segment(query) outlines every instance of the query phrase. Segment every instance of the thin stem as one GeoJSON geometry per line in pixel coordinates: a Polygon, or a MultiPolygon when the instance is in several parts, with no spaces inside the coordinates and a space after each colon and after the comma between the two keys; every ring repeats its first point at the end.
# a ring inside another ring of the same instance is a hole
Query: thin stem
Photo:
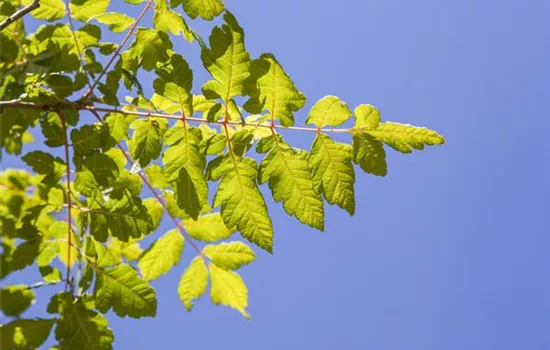
{"type": "Polygon", "coordinates": [[[141,20],[147,11],[151,7],[152,0],[148,0],[146,5],[142,11],[138,16],[121,42],[113,54],[105,67],[99,76],[94,82],[90,88],[84,96],[83,100],[87,101],[93,92],[94,89],[105,74],[118,55],[123,46],[124,46],[134,32],[137,25],[141,20]]]}
{"type": "Polygon", "coordinates": [[[33,2],[22,8],[10,16],[0,23],[0,32],[13,23],[27,14],[33,10],[38,8],[39,6],[40,8],[40,0],[34,0],[33,2]]]}
{"type": "MultiPolygon", "coordinates": [[[[167,206],[162,197],[157,192],[148,180],[145,174],[140,171],[138,174],[143,182],[150,190],[166,212],[167,212],[169,216],[178,229],[180,233],[184,236],[191,245],[198,255],[202,256],[202,252],[193,240],[185,230],[181,224],[168,210],[167,206]]],[[[133,161],[127,153],[119,142],[117,142],[116,145],[122,152],[126,158],[131,165],[133,161]]],[[[91,110],[91,112],[96,118],[100,123],[104,124],[105,122],[101,116],[95,110],[91,110]]]]}
{"type": "MultiPolygon", "coordinates": [[[[68,210],[67,223],[68,228],[67,236],[68,244],[71,245],[72,236],[71,232],[72,218],[72,205],[71,190],[70,167],[69,149],[68,142],[67,131],[67,127],[64,113],[60,111],[58,113],[61,118],[63,130],[63,136],[65,156],[66,167],[67,187],[66,185],[67,197],[68,210]]],[[[70,260],[71,262],[71,249],[67,249],[67,259],[66,278],[65,291],[67,291],[68,286],[71,285],[70,277],[71,267],[70,260]]]]}
{"type": "MultiPolygon", "coordinates": [[[[69,0],[65,0],[65,4],[70,30],[71,31],[80,62],[80,66],[82,69],[84,61],[83,53],[80,48],[80,45],[78,41],[75,33],[74,24],[72,18],[72,13],[70,7],[69,0]]],[[[88,85],[89,89],[93,89],[90,83],[89,77],[86,71],[84,71],[84,73],[86,77],[86,81],[88,85]]]]}
{"type": "MultiPolygon", "coordinates": [[[[64,110],[87,110],[93,112],[118,113],[126,115],[133,115],[145,117],[152,117],[179,120],[183,119],[181,115],[173,115],[169,114],[135,111],[126,111],[115,108],[111,108],[99,107],[75,103],[51,105],[49,104],[40,104],[27,102],[23,102],[18,100],[12,100],[8,101],[0,101],[0,108],[19,108],[28,109],[51,110],[57,109],[64,110]]],[[[263,124],[253,124],[257,127],[287,130],[304,131],[318,133],[319,131],[323,133],[351,133],[362,129],[352,128],[327,128],[307,127],[274,125],[261,123],[263,124]]],[[[184,120],[191,122],[222,125],[226,122],[224,120],[210,121],[201,118],[187,117],[184,120]]],[[[241,122],[228,120],[226,125],[242,125],[241,122]]]]}

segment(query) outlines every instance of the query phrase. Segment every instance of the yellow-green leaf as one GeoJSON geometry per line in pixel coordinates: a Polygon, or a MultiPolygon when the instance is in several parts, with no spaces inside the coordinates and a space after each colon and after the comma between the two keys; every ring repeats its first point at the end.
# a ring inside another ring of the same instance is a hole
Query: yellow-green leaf
{"type": "Polygon", "coordinates": [[[209,265],[211,280],[211,298],[214,304],[228,306],[237,310],[246,318],[250,318],[250,316],[247,312],[246,309],[248,305],[248,291],[246,286],[240,275],[232,271],[230,271],[220,268],[213,264],[209,265]]]}
{"type": "Polygon", "coordinates": [[[111,12],[102,13],[91,18],[89,18],[97,21],[102,24],[109,25],[109,29],[113,32],[118,33],[123,32],[127,29],[133,24],[134,20],[133,18],[121,13],[111,12]]]}
{"type": "Polygon", "coordinates": [[[89,19],[106,11],[109,4],[109,0],[72,0],[70,4],[70,9],[73,17],[78,20],[85,22],[89,20],[89,19]]]}
{"type": "Polygon", "coordinates": [[[258,179],[261,184],[268,182],[274,198],[276,202],[282,201],[285,211],[290,215],[294,215],[300,222],[323,231],[324,227],[324,215],[323,202],[319,193],[315,191],[313,184],[311,172],[308,163],[309,156],[307,152],[293,150],[279,138],[277,142],[265,159],[261,163],[258,179]]]}
{"type": "Polygon", "coordinates": [[[169,231],[164,235],[153,243],[142,255],[139,260],[138,265],[145,280],[153,280],[165,274],[173,267],[178,264],[184,247],[184,239],[176,228],[169,231]]]}
{"type": "Polygon", "coordinates": [[[337,97],[329,95],[324,97],[315,103],[310,112],[306,120],[306,124],[314,124],[318,127],[321,128],[325,126],[338,126],[342,124],[352,116],[351,112],[346,104],[337,97]]]}
{"type": "Polygon", "coordinates": [[[419,150],[423,150],[425,145],[440,145],[445,143],[445,139],[436,132],[422,127],[418,127],[407,124],[403,124],[391,122],[385,122],[380,124],[376,129],[372,130],[368,129],[364,131],[379,140],[398,151],[405,153],[411,153],[413,148],[419,150]]]}
{"type": "MultiPolygon", "coordinates": [[[[62,0],[40,0],[40,6],[31,12],[31,15],[36,19],[51,21],[54,21],[62,18],[65,14],[65,5],[62,0]]],[[[33,0],[25,0],[21,2],[25,6],[29,5],[33,0]]]]}
{"type": "Polygon", "coordinates": [[[210,49],[204,46],[201,51],[201,58],[205,67],[210,73],[214,79],[205,83],[202,88],[203,94],[208,98],[221,98],[227,103],[232,97],[245,94],[244,81],[249,75],[250,57],[244,46],[244,33],[234,17],[231,13],[227,12],[224,15],[225,24],[221,27],[215,27],[210,36],[210,49]]]}
{"type": "Polygon", "coordinates": [[[181,0],[184,10],[188,16],[194,19],[199,15],[202,19],[210,21],[220,14],[224,9],[223,4],[221,0],[181,0]]]}
{"type": "Polygon", "coordinates": [[[379,176],[386,176],[387,174],[386,154],[382,143],[369,134],[360,132],[360,133],[353,133],[353,159],[354,163],[359,164],[362,170],[368,173],[379,176]]]}
{"type": "Polygon", "coordinates": [[[195,257],[192,261],[182,276],[178,288],[178,293],[187,310],[190,311],[193,307],[193,300],[200,298],[206,290],[208,279],[208,271],[203,258],[201,257],[195,257]]]}
{"type": "Polygon", "coordinates": [[[323,134],[319,134],[316,138],[312,146],[311,155],[309,160],[309,164],[313,171],[313,184],[317,192],[323,194],[328,203],[337,205],[344,209],[352,216],[355,211],[355,203],[354,192],[355,174],[352,162],[352,149],[349,145],[333,141],[331,138],[323,134]]]}
{"type": "Polygon", "coordinates": [[[224,269],[233,270],[237,269],[244,265],[246,265],[255,260],[256,256],[249,246],[241,242],[231,242],[229,243],[222,243],[218,245],[208,245],[203,249],[203,253],[210,258],[215,265],[224,269]]]}
{"type": "Polygon", "coordinates": [[[297,111],[303,107],[306,102],[306,98],[304,94],[297,90],[293,82],[272,54],[262,54],[259,58],[253,61],[250,67],[251,75],[245,82],[247,93],[251,97],[243,106],[246,111],[256,114],[261,113],[265,110],[269,111],[271,118],[280,120],[283,126],[290,126],[294,125],[294,117],[293,112],[297,111]]]}
{"type": "Polygon", "coordinates": [[[214,242],[218,240],[229,238],[236,229],[229,229],[224,223],[220,213],[212,213],[210,214],[200,215],[196,221],[191,219],[184,220],[183,223],[188,233],[192,238],[206,242],[214,242]]]}
{"type": "Polygon", "coordinates": [[[370,129],[375,129],[379,126],[381,118],[379,110],[374,107],[373,105],[363,104],[356,107],[354,111],[356,119],[355,121],[354,128],[361,129],[365,128],[370,129]]]}

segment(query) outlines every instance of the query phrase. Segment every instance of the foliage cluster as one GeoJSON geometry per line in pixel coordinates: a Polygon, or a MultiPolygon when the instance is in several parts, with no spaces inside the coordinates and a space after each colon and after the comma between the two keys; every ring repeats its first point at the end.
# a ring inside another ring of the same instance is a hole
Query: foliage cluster
{"type": "Polygon", "coordinates": [[[382,120],[378,109],[365,103],[352,110],[337,96],[327,96],[316,102],[308,113],[304,126],[295,126],[296,114],[307,101],[272,53],[252,59],[246,50],[243,29],[219,0],[125,0],[129,5],[144,6],[136,19],[109,10],[109,0],[41,0],[29,15],[45,22],[33,33],[27,33],[23,19],[16,14],[37,1],[7,0],[0,5],[0,22],[13,21],[0,32],[0,144],[3,154],[22,155],[24,144],[33,141],[31,130],[39,132],[46,147],[25,153],[22,158],[30,170],[4,169],[0,182],[1,278],[25,269],[37,269],[43,280],[31,285],[4,285],[0,291],[0,307],[3,314],[14,319],[1,327],[1,349],[38,348],[53,332],[60,349],[110,349],[115,338],[104,315],[111,310],[119,317],[155,317],[158,301],[150,283],[177,266],[185,246],[190,246],[197,254],[183,272],[177,291],[187,311],[208,289],[213,303],[232,307],[248,318],[248,290],[237,270],[256,260],[251,245],[273,253],[273,227],[260,186],[267,183],[275,202],[302,223],[323,232],[325,205],[336,205],[352,215],[356,212],[354,186],[357,171],[378,176],[387,175],[385,145],[404,154],[445,142],[434,130],[382,120]],[[193,94],[193,73],[187,61],[177,50],[184,40],[200,46],[201,60],[212,78],[202,86],[201,94],[193,94]],[[61,287],[47,305],[48,318],[21,318],[21,314],[34,303],[36,289],[61,287]],[[311,150],[301,150],[287,143],[281,130],[315,133],[311,150]],[[219,20],[206,41],[187,24],[199,17],[203,20],[219,20]],[[161,234],[146,250],[140,244],[141,239],[155,233],[165,214],[173,223],[173,229],[161,234]],[[154,94],[146,97],[137,73],[145,71],[151,77],[154,94]],[[126,34],[120,44],[100,40],[105,30],[126,34]],[[139,26],[146,13],[152,11],[152,25],[139,26]],[[336,133],[348,138],[347,144],[329,137],[336,133]],[[122,91],[131,91],[134,97],[121,98],[122,91]],[[237,231],[246,241],[234,239],[237,231]]]}

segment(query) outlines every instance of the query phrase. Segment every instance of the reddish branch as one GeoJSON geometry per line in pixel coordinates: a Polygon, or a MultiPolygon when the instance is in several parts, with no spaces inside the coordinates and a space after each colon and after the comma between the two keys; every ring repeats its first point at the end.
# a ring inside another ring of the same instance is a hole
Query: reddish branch
{"type": "MultiPolygon", "coordinates": [[[[145,117],[153,117],[177,120],[183,119],[181,115],[159,113],[136,111],[127,111],[114,108],[97,107],[92,105],[88,105],[75,103],[63,104],[43,104],[24,102],[16,100],[10,101],[0,101],[0,108],[19,108],[28,109],[51,110],[57,109],[66,110],[84,110],[109,113],[118,113],[126,115],[133,115],[145,117]]],[[[356,128],[326,128],[308,127],[288,126],[265,124],[252,124],[256,127],[303,131],[313,132],[317,133],[320,131],[324,133],[352,133],[356,128]]],[[[242,122],[228,120],[226,123],[225,120],[211,121],[202,118],[186,117],[185,121],[190,122],[223,125],[223,124],[232,125],[242,125],[242,122]]]]}
{"type": "Polygon", "coordinates": [[[68,229],[67,236],[68,245],[67,254],[67,260],[66,277],[65,290],[67,290],[68,286],[71,285],[70,277],[71,267],[71,249],[70,249],[72,237],[71,233],[72,217],[71,219],[72,211],[71,187],[70,170],[69,146],[68,142],[66,120],[64,112],[58,111],[60,117],[62,122],[63,133],[62,133],[64,144],[65,157],[66,167],[66,179],[67,183],[66,187],[68,211],[67,222],[68,229]]]}
{"type": "MultiPolygon", "coordinates": [[[[176,226],[181,234],[187,239],[193,248],[198,254],[202,256],[201,250],[199,248],[193,240],[187,233],[184,228],[178,220],[169,212],[167,206],[162,197],[157,192],[148,180],[145,174],[140,171],[138,174],[143,182],[150,190],[154,195],[157,200],[168,214],[173,222],[176,226]]],[[[126,158],[131,165],[134,162],[119,142],[117,142],[116,145],[122,152],[126,158]]],[[[101,116],[96,111],[92,110],[91,112],[103,125],[105,122],[101,116]]]]}

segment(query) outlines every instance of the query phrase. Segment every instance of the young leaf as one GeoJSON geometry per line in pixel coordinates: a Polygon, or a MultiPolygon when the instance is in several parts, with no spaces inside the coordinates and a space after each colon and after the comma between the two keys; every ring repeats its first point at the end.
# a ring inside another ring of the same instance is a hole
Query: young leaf
{"type": "Polygon", "coordinates": [[[411,153],[413,148],[419,150],[423,150],[425,145],[440,145],[445,143],[445,139],[436,132],[422,127],[418,127],[410,125],[391,122],[386,122],[378,125],[377,129],[371,130],[365,130],[365,132],[373,136],[378,140],[383,142],[394,149],[403,153],[411,153]]]}
{"type": "Polygon", "coordinates": [[[153,159],[157,159],[160,155],[162,148],[162,141],[163,131],[157,120],[146,120],[140,119],[133,122],[130,126],[135,130],[132,139],[131,155],[134,160],[138,161],[141,166],[144,167],[148,165],[153,159]]]}
{"type": "Polygon", "coordinates": [[[378,109],[371,105],[366,104],[362,104],[354,109],[356,119],[355,121],[354,128],[359,129],[375,129],[379,126],[381,118],[378,109]]]}
{"type": "Polygon", "coordinates": [[[386,154],[383,146],[381,142],[377,140],[372,136],[366,133],[353,133],[353,159],[354,163],[359,164],[361,168],[364,172],[379,176],[386,176],[387,174],[386,154]]]}
{"type": "Polygon", "coordinates": [[[169,9],[166,0],[156,0],[155,13],[153,20],[153,23],[156,29],[160,30],[167,33],[170,32],[174,35],[182,35],[187,41],[192,42],[194,37],[189,28],[187,24],[183,18],[180,14],[169,9]]]}
{"type": "Polygon", "coordinates": [[[133,261],[138,260],[139,256],[143,253],[142,249],[137,241],[122,242],[115,238],[111,238],[107,243],[108,249],[114,256],[118,257],[117,261],[118,260],[123,257],[129,261],[133,261]]]}
{"type": "Polygon", "coordinates": [[[316,138],[312,146],[311,155],[309,160],[309,164],[313,171],[313,182],[315,190],[319,193],[323,194],[329,204],[336,204],[347,211],[352,216],[355,211],[355,204],[354,191],[355,175],[352,163],[352,147],[346,144],[336,142],[326,135],[320,133],[316,138]]]}
{"type": "Polygon", "coordinates": [[[208,189],[208,185],[203,172],[205,161],[205,157],[201,153],[199,148],[200,142],[200,131],[196,128],[190,128],[182,123],[177,124],[168,131],[166,135],[166,143],[170,145],[163,154],[163,162],[165,165],[165,174],[167,181],[171,183],[175,190],[176,198],[179,207],[185,210],[188,215],[195,219],[197,218],[203,205],[207,203],[208,189]]]}
{"type": "Polygon", "coordinates": [[[311,172],[308,163],[308,153],[304,151],[296,151],[291,148],[281,140],[279,140],[265,159],[261,162],[258,178],[260,184],[268,182],[274,198],[276,202],[282,201],[284,209],[289,215],[293,215],[301,222],[322,231],[324,230],[324,213],[322,197],[314,190],[311,172]]]}
{"type": "Polygon", "coordinates": [[[211,280],[211,298],[215,305],[219,305],[220,304],[231,307],[237,310],[246,318],[250,318],[250,315],[246,312],[246,308],[248,305],[248,291],[246,286],[240,275],[232,271],[229,271],[212,264],[209,265],[211,280]]]}
{"type": "Polygon", "coordinates": [[[327,126],[338,126],[342,124],[352,116],[351,112],[346,104],[337,97],[335,96],[325,96],[314,104],[306,120],[306,124],[314,124],[319,128],[327,126]]]}
{"type": "Polygon", "coordinates": [[[86,22],[91,18],[105,12],[109,4],[109,0],[72,0],[70,4],[70,9],[73,17],[80,21],[86,22]]]}
{"type": "Polygon", "coordinates": [[[141,256],[138,263],[139,268],[145,280],[154,280],[167,273],[170,269],[178,264],[184,247],[184,238],[177,229],[174,229],[169,231],[160,238],[155,241],[141,256]]]}
{"type": "Polygon", "coordinates": [[[203,47],[201,51],[201,58],[205,67],[210,73],[214,79],[207,82],[202,86],[203,94],[208,98],[222,98],[227,104],[232,97],[245,94],[244,81],[249,75],[250,57],[244,46],[244,32],[237,22],[235,18],[231,13],[226,11],[224,18],[225,23],[221,27],[214,27],[210,36],[210,49],[203,47]]]}
{"type": "Polygon", "coordinates": [[[171,56],[169,61],[159,65],[155,71],[158,77],[158,78],[153,81],[153,86],[155,93],[179,104],[180,110],[184,116],[192,116],[193,112],[192,96],[191,91],[193,75],[188,64],[181,55],[174,53],[171,56]]]}
{"type": "Polygon", "coordinates": [[[129,316],[133,318],[145,317],[148,316],[153,317],[156,315],[157,303],[155,292],[151,286],[137,275],[137,271],[131,266],[127,264],[121,264],[116,266],[96,269],[97,277],[96,283],[94,289],[94,294],[97,308],[100,312],[104,313],[113,308],[114,312],[120,317],[129,316]]]}
{"type": "Polygon", "coordinates": [[[239,268],[244,265],[246,265],[255,260],[256,256],[249,246],[241,242],[231,242],[229,243],[222,243],[218,245],[208,245],[203,249],[203,253],[209,257],[216,266],[229,270],[234,270],[239,268]]]}
{"type": "Polygon", "coordinates": [[[206,242],[214,242],[218,240],[229,238],[236,229],[230,229],[226,227],[220,214],[221,213],[210,213],[212,214],[200,215],[196,221],[191,219],[183,220],[183,224],[189,234],[192,238],[206,242]]]}
{"type": "Polygon", "coordinates": [[[183,8],[187,15],[193,19],[199,16],[203,19],[209,21],[213,19],[221,13],[225,9],[221,0],[177,0],[178,4],[180,1],[183,5],[183,8]]]}
{"type": "Polygon", "coordinates": [[[181,278],[178,288],[178,293],[187,310],[190,311],[193,307],[193,300],[201,297],[206,290],[208,279],[208,271],[203,258],[199,256],[193,259],[189,266],[185,271],[181,278]]]}
{"type": "Polygon", "coordinates": [[[264,199],[257,186],[256,179],[258,170],[256,162],[252,159],[239,157],[235,155],[226,154],[215,159],[209,165],[209,176],[214,181],[221,180],[214,198],[214,207],[221,206],[221,215],[226,227],[236,227],[246,239],[271,253],[273,248],[273,231],[271,222],[264,199]]]}
{"type": "MultiPolygon", "coordinates": [[[[31,12],[32,17],[36,19],[50,21],[54,21],[62,18],[65,14],[65,5],[62,0],[40,0],[40,6],[31,12]]],[[[33,0],[25,0],[21,3],[26,6],[30,4],[33,0]]]]}
{"type": "Polygon", "coordinates": [[[127,55],[130,60],[140,61],[145,70],[150,71],[155,68],[156,68],[157,62],[163,62],[167,57],[167,50],[172,49],[172,44],[167,34],[158,30],[143,28],[138,28],[135,40],[128,51],[126,51],[127,55]]]}
{"type": "Polygon", "coordinates": [[[124,32],[127,29],[133,24],[134,20],[133,18],[121,13],[111,12],[105,12],[107,13],[102,13],[91,18],[103,24],[109,25],[109,30],[116,33],[124,32]]]}
{"type": "Polygon", "coordinates": [[[283,126],[290,126],[294,125],[294,117],[293,112],[302,108],[306,102],[306,97],[299,91],[273,55],[269,54],[262,54],[259,58],[253,61],[250,67],[251,76],[244,82],[247,92],[251,97],[243,106],[245,110],[251,113],[258,114],[265,110],[269,111],[272,119],[276,119],[280,120],[283,126]]]}
{"type": "Polygon", "coordinates": [[[160,190],[164,190],[168,185],[165,176],[164,172],[164,168],[163,168],[157,164],[152,164],[146,168],[145,171],[146,174],[148,179],[152,186],[160,190]]]}

